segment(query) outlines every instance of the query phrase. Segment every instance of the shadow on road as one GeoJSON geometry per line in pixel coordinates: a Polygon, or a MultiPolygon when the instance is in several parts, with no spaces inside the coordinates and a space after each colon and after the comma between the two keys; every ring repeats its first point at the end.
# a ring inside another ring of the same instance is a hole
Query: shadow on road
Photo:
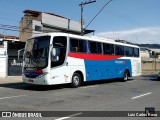
{"type": "Polygon", "coordinates": [[[157,75],[155,74],[150,74],[148,75],[143,75],[141,76],[146,78],[147,77],[155,77],[157,75]]]}
{"type": "Polygon", "coordinates": [[[10,83],[0,84],[0,87],[2,87],[16,89],[28,90],[33,91],[41,91],[56,90],[61,89],[69,87],[68,85],[47,85],[49,86],[45,85],[36,85],[28,84],[21,82],[19,83],[10,83]]]}
{"type": "Polygon", "coordinates": [[[157,74],[150,74],[148,75],[142,75],[142,79],[140,80],[145,80],[156,81],[160,81],[158,78],[157,74]]]}
{"type": "MultiPolygon", "coordinates": [[[[84,83],[83,86],[97,85],[104,84],[114,83],[125,82],[123,80],[119,79],[106,79],[108,80],[103,80],[91,81],[84,83]]],[[[130,79],[127,81],[131,81],[135,79],[130,79]]]]}
{"type": "MultiPolygon", "coordinates": [[[[28,84],[21,82],[17,83],[8,83],[0,84],[0,87],[8,88],[17,89],[27,90],[34,91],[42,91],[57,90],[67,88],[71,88],[70,84],[56,85],[38,85],[28,84]]],[[[95,85],[106,84],[113,83],[124,82],[119,79],[113,79],[111,80],[102,80],[96,81],[86,82],[81,85],[84,86],[88,86],[95,85]]],[[[134,79],[129,79],[129,81],[131,81],[134,79]]]]}

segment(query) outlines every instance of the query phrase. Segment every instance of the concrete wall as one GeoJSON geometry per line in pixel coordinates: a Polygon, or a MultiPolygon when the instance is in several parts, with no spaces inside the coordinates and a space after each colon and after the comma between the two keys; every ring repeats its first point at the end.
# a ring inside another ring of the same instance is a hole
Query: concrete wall
{"type": "Polygon", "coordinates": [[[74,31],[81,32],[81,26],[80,22],[75,21],[65,18],[54,16],[46,13],[42,13],[42,24],[46,24],[52,26],[58,27],[64,29],[68,29],[74,31]]]}
{"type": "Polygon", "coordinates": [[[6,77],[8,73],[7,69],[8,69],[7,65],[8,67],[8,63],[7,50],[7,43],[5,40],[3,45],[0,45],[0,77],[6,77]]]}
{"type": "Polygon", "coordinates": [[[141,58],[149,58],[150,56],[148,51],[140,51],[140,54],[141,58]]]}
{"type": "Polygon", "coordinates": [[[142,71],[159,71],[160,69],[160,59],[158,58],[154,59],[156,58],[145,58],[147,59],[142,59],[142,65],[141,63],[142,67],[142,71]]]}
{"type": "Polygon", "coordinates": [[[39,16],[34,17],[32,16],[23,16],[23,17],[19,23],[20,30],[19,35],[20,42],[21,41],[25,41],[29,38],[35,36],[40,33],[47,32],[54,32],[58,31],[63,32],[67,32],[75,34],[80,34],[81,32],[81,23],[76,21],[71,20],[66,18],[54,15],[53,15],[46,13],[42,13],[40,12],[39,16]],[[41,29],[40,31],[36,31],[35,28],[35,26],[37,26],[41,27],[41,29]]]}
{"type": "Polygon", "coordinates": [[[7,66],[8,66],[7,62],[8,60],[7,56],[0,56],[0,77],[6,77],[8,73],[7,70],[7,66]]]}
{"type": "Polygon", "coordinates": [[[160,70],[160,62],[156,62],[156,64],[153,60],[153,62],[142,62],[141,66],[142,64],[142,71],[156,71],[160,70]]]}
{"type": "Polygon", "coordinates": [[[27,22],[26,18],[27,19],[26,15],[24,18],[22,18],[19,24],[20,30],[19,35],[19,39],[20,41],[24,41],[25,42],[28,38],[32,37],[32,21],[28,21],[28,24],[27,22]]]}
{"type": "MultiPolygon", "coordinates": [[[[35,26],[37,26],[41,27],[41,30],[43,30],[43,26],[40,21],[32,20],[32,30],[35,30],[34,31],[31,35],[30,37],[33,37],[38,35],[39,34],[43,33],[44,32],[36,31],[35,28],[36,30],[35,26]]],[[[28,38],[27,37],[27,39],[28,39],[28,38]]]]}

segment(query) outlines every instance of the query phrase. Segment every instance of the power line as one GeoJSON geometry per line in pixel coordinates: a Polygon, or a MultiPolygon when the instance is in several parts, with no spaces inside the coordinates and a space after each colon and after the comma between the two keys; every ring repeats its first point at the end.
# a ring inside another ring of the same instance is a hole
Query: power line
{"type": "Polygon", "coordinates": [[[0,17],[1,20],[5,20],[14,21],[18,22],[18,20],[11,19],[5,18],[0,17]]]}
{"type": "Polygon", "coordinates": [[[113,14],[116,14],[120,17],[129,22],[141,27],[142,27],[146,26],[143,24],[137,23],[139,22],[135,21],[137,20],[132,17],[124,13],[120,12],[120,10],[118,10],[114,8],[114,9],[111,10],[115,13],[113,14]]]}
{"type": "Polygon", "coordinates": [[[21,32],[26,33],[30,33],[39,34],[43,34],[41,33],[37,33],[39,32],[48,33],[49,32],[53,32],[51,31],[44,30],[38,31],[36,33],[35,29],[31,29],[23,30],[14,29],[10,28],[6,28],[0,27],[0,29],[4,30],[13,31],[21,32]]]}
{"type": "Polygon", "coordinates": [[[39,34],[52,32],[54,31],[48,30],[43,30],[37,31],[34,29],[27,28],[15,26],[8,25],[0,24],[0,29],[5,30],[11,31],[15,31],[24,33],[28,33],[39,34]],[[42,33],[37,33],[40,32],[42,33]]]}
{"type": "MultiPolygon", "coordinates": [[[[14,26],[8,25],[0,24],[0,29],[4,30],[13,31],[22,32],[29,33],[40,34],[42,33],[32,32],[36,30],[34,29],[32,29],[26,28],[24,31],[22,27],[14,26]],[[22,30],[19,29],[22,28],[22,30]]],[[[37,31],[40,32],[45,32],[43,31],[37,31]]],[[[49,31],[44,31],[47,32],[49,31]]]]}
{"type": "Polygon", "coordinates": [[[114,0],[109,0],[99,11],[95,16],[88,24],[85,28],[86,29],[94,20],[103,10],[111,1],[112,1],[114,0]]]}
{"type": "Polygon", "coordinates": [[[18,29],[20,28],[18,26],[14,26],[8,25],[0,24],[0,27],[5,27],[18,29]]]}
{"type": "Polygon", "coordinates": [[[19,30],[7,28],[0,27],[0,29],[5,30],[15,31],[19,31],[19,30]]]}

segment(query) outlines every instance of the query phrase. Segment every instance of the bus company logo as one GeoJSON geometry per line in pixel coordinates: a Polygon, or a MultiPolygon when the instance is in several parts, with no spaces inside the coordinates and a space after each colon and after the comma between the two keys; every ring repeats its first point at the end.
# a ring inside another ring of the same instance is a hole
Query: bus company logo
{"type": "Polygon", "coordinates": [[[126,62],[127,61],[123,60],[123,64],[126,64],[126,62]]]}
{"type": "Polygon", "coordinates": [[[116,64],[126,64],[126,61],[124,60],[122,61],[115,61],[116,64]]]}
{"type": "Polygon", "coordinates": [[[12,117],[11,114],[11,112],[2,112],[2,117],[12,117]]]}

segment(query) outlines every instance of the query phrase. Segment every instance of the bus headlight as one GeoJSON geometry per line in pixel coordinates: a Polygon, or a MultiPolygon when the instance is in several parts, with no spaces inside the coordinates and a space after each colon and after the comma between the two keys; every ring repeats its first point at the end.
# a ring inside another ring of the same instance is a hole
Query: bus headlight
{"type": "Polygon", "coordinates": [[[44,76],[48,74],[48,72],[43,72],[45,73],[41,74],[35,78],[39,78],[44,76]]]}

